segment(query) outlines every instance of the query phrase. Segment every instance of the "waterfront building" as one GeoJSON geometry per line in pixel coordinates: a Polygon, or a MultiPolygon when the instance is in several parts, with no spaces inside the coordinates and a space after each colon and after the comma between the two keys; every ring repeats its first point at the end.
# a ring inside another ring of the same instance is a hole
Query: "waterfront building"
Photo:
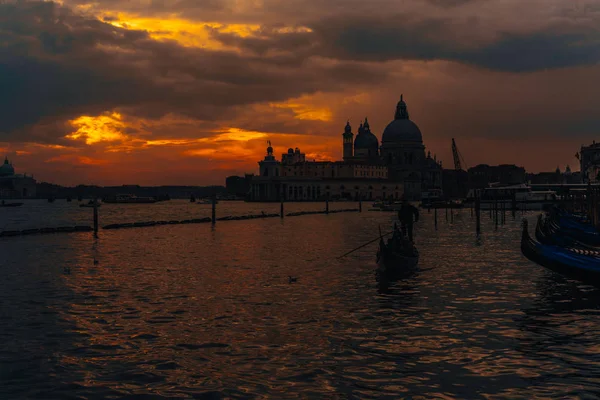
{"type": "Polygon", "coordinates": [[[289,149],[287,153],[282,154],[281,161],[276,160],[273,149],[270,143],[265,156],[259,163],[259,174],[253,177],[249,197],[249,201],[316,201],[328,198],[332,200],[341,199],[353,200],[400,199],[403,193],[402,185],[388,181],[387,167],[381,163],[371,164],[365,161],[361,163],[357,161],[306,161],[305,154],[298,149],[289,149]]]}
{"type": "Polygon", "coordinates": [[[564,184],[574,184],[581,183],[581,174],[578,172],[572,172],[570,167],[571,166],[567,165],[564,172],[561,172],[560,168],[558,168],[553,172],[544,172],[527,174],[527,182],[531,185],[564,184]]]}
{"type": "Polygon", "coordinates": [[[442,189],[442,165],[429,151],[426,156],[421,131],[416,124],[410,120],[406,103],[402,97],[397,105],[394,120],[384,129],[380,146],[378,138],[372,131],[367,117],[361,122],[356,137],[348,120],[342,133],[343,161],[307,161],[304,153],[297,148],[288,150],[279,161],[275,158],[270,142],[265,158],[259,162],[260,170],[259,175],[253,178],[250,199],[254,201],[274,201],[282,197],[286,200],[318,199],[327,196],[346,198],[385,199],[398,199],[403,196],[409,200],[420,200],[422,192],[442,189]]]}
{"type": "Polygon", "coordinates": [[[36,196],[36,182],[33,178],[33,176],[28,176],[24,174],[16,174],[13,166],[6,157],[3,164],[0,167],[0,198],[4,199],[15,198],[32,198],[36,196]]]}
{"type": "Polygon", "coordinates": [[[406,198],[413,200],[421,199],[421,192],[442,188],[442,167],[441,162],[437,162],[436,157],[432,158],[429,152],[426,158],[422,135],[419,128],[409,117],[407,105],[402,96],[397,105],[394,120],[389,123],[384,130],[382,135],[381,156],[382,162],[388,166],[390,179],[394,181],[403,183],[406,198]]]}
{"type": "Polygon", "coordinates": [[[492,166],[485,164],[481,164],[468,169],[469,180],[471,188],[486,188],[493,184],[494,185],[505,186],[522,184],[526,182],[526,172],[524,168],[511,164],[504,164],[496,166],[492,166]]]}
{"type": "Polygon", "coordinates": [[[229,196],[232,196],[244,198],[249,192],[253,174],[245,174],[245,177],[239,176],[230,176],[226,178],[226,191],[229,196]]]}
{"type": "Polygon", "coordinates": [[[593,142],[591,145],[587,146],[582,145],[580,151],[576,156],[580,162],[580,167],[582,183],[596,183],[600,182],[600,143],[593,142]]]}

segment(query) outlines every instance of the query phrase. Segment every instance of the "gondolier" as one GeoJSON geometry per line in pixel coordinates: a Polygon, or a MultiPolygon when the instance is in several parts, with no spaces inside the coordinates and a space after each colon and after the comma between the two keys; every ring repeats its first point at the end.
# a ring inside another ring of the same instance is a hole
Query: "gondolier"
{"type": "Polygon", "coordinates": [[[413,236],[413,224],[419,220],[419,213],[417,208],[410,204],[408,202],[405,197],[402,197],[402,205],[398,213],[398,218],[401,223],[403,234],[406,232],[410,241],[414,243],[413,236]]]}

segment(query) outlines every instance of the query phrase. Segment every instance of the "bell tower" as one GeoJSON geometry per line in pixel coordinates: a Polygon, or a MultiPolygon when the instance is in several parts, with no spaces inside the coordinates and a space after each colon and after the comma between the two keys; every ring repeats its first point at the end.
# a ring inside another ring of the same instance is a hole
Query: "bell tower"
{"type": "Polygon", "coordinates": [[[343,158],[345,161],[348,159],[353,157],[353,138],[354,134],[352,132],[351,127],[349,123],[349,121],[347,121],[343,135],[343,158]]]}

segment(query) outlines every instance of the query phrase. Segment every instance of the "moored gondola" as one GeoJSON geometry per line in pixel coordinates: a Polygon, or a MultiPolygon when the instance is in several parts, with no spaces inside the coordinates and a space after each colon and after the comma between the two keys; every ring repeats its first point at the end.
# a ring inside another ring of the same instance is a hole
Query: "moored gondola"
{"type": "Polygon", "coordinates": [[[18,207],[23,205],[25,203],[5,203],[3,200],[1,204],[0,202],[0,207],[18,207]]]}
{"type": "Polygon", "coordinates": [[[600,286],[600,257],[596,253],[580,249],[563,247],[539,243],[531,238],[528,232],[528,224],[527,220],[523,220],[523,228],[521,242],[521,249],[524,256],[533,261],[551,270],[596,286],[600,286]]]}
{"type": "Polygon", "coordinates": [[[548,245],[554,245],[562,247],[567,247],[596,252],[600,255],[600,249],[597,247],[583,243],[556,228],[556,226],[550,223],[548,218],[543,218],[542,214],[540,214],[536,225],[535,236],[540,243],[548,245]]]}
{"type": "Polygon", "coordinates": [[[562,210],[554,209],[549,214],[546,223],[546,225],[549,231],[553,232],[553,234],[562,236],[578,242],[584,245],[596,247],[600,245],[600,234],[594,226],[577,217],[570,215],[562,210]]]}
{"type": "Polygon", "coordinates": [[[419,259],[419,252],[412,242],[402,233],[395,227],[395,231],[392,237],[386,243],[382,237],[380,237],[379,248],[377,255],[378,273],[383,274],[389,277],[400,277],[412,274],[416,270],[419,259]]]}

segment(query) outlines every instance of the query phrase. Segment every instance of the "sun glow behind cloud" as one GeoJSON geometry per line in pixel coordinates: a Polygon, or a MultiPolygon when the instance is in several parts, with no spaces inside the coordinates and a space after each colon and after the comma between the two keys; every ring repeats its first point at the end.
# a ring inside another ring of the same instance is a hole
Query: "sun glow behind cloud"
{"type": "Polygon", "coordinates": [[[101,142],[107,142],[124,140],[127,137],[121,132],[126,128],[126,124],[122,120],[121,114],[114,112],[111,114],[96,116],[82,116],[74,120],[70,121],[71,125],[77,130],[65,137],[72,140],[78,140],[83,139],[89,145],[101,142]]]}
{"type": "Polygon", "coordinates": [[[173,16],[159,19],[159,18],[140,17],[135,15],[130,15],[123,13],[114,13],[106,12],[100,17],[107,23],[120,28],[146,31],[152,39],[159,40],[174,40],[179,44],[186,47],[196,47],[217,50],[229,48],[218,41],[212,38],[211,32],[228,33],[243,37],[254,35],[260,30],[261,26],[254,24],[224,24],[216,22],[200,22],[183,19],[173,16]]]}

